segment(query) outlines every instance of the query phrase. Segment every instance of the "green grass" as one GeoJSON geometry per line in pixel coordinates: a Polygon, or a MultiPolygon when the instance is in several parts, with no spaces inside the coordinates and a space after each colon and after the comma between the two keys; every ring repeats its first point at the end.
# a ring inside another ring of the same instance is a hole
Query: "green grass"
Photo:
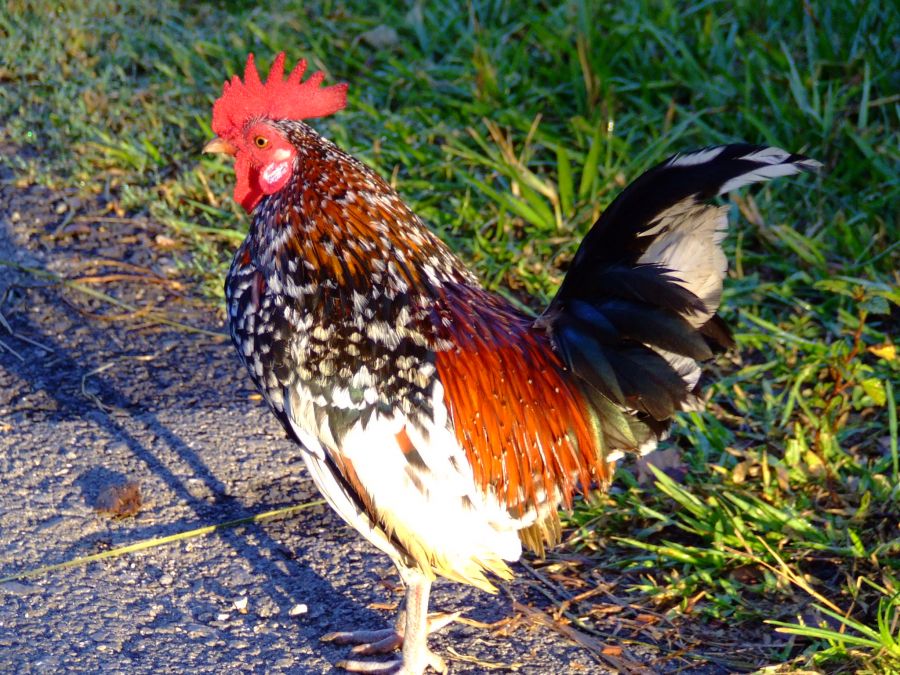
{"type": "Polygon", "coordinates": [[[441,9],[422,2],[397,10],[350,2],[274,2],[262,10],[241,1],[194,9],[187,4],[122,2],[111,20],[105,3],[9,3],[1,10],[0,141],[18,182],[80,188],[115,212],[143,212],[168,225],[191,252],[185,271],[201,293],[218,297],[226,263],[248,220],[230,198],[232,169],[218,159],[198,155],[209,133],[210,106],[226,76],[240,71],[249,49],[266,65],[279,49],[351,84],[348,110],[315,125],[390,179],[413,206],[468,260],[489,286],[537,308],[552,295],[582,235],[623,185],[672,152],[732,140],[771,143],[823,160],[825,173],[777,182],[736,196],[728,253],[734,262],[723,305],[741,348],[712,367],[710,412],[683,417],[669,445],[681,451],[667,474],[621,468],[614,493],[580,507],[573,517],[575,545],[632,579],[631,592],[660,611],[731,623],[738,637],[791,629],[795,642],[774,642],[767,659],[848,672],[899,670],[900,474],[897,425],[900,361],[893,350],[900,300],[898,202],[898,13],[886,2],[750,2],[508,3],[483,0],[441,9]]]}

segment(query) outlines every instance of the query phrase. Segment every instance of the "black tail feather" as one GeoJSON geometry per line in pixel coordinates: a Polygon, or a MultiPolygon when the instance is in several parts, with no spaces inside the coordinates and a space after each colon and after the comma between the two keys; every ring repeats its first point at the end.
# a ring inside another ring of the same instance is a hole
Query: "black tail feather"
{"type": "Polygon", "coordinates": [[[642,175],[624,190],[605,211],[582,242],[563,283],[541,322],[549,326],[554,343],[566,364],[577,377],[600,420],[608,448],[627,450],[646,449],[647,439],[664,434],[674,413],[694,404],[699,370],[696,363],[733,344],[729,329],[716,314],[726,264],[720,246],[725,224],[725,212],[703,202],[742,185],[818,168],[818,163],[805,157],[765,146],[737,144],[709,148],[674,156],[642,175]]]}
{"type": "Polygon", "coordinates": [[[762,174],[755,178],[754,173],[778,166],[791,167],[790,173],[817,170],[821,164],[802,155],[789,153],[765,146],[748,144],[733,144],[706,148],[673,156],[646,172],[625,188],[601,215],[581,244],[560,291],[563,296],[573,288],[579,288],[591,275],[591,270],[618,262],[633,265],[644,252],[653,239],[637,236],[652,227],[657,217],[676,204],[690,197],[698,204],[744,183],[730,183],[743,176],[749,177],[748,182],[762,181],[775,176],[762,174]],[[771,163],[772,154],[764,155],[768,151],[779,151],[778,163],[771,163]]]}

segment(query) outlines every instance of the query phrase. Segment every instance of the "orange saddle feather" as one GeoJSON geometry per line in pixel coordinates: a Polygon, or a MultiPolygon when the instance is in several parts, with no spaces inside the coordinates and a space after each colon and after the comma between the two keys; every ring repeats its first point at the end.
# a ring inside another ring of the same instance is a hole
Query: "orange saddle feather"
{"type": "Polygon", "coordinates": [[[490,491],[517,517],[549,504],[554,509],[560,497],[568,508],[575,489],[585,490],[593,483],[607,483],[610,469],[604,459],[602,439],[592,411],[554,350],[546,332],[534,326],[534,319],[518,311],[502,298],[477,287],[461,285],[447,289],[447,309],[452,315],[451,327],[453,348],[436,354],[436,367],[455,434],[472,467],[476,483],[485,491],[490,491]]]}

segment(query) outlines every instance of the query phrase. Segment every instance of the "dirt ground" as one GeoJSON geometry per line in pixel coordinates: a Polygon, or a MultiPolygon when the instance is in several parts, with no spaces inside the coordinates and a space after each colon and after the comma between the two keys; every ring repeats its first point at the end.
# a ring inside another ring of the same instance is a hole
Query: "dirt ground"
{"type": "MultiPolygon", "coordinates": [[[[44,270],[141,307],[153,306],[171,319],[222,334],[221,312],[185,284],[161,226],[145,219],[112,218],[95,204],[35,187],[15,188],[5,176],[0,193],[0,309],[0,391],[0,579],[152,537],[164,536],[317,499],[298,453],[254,394],[227,340],[185,331],[14,267],[44,270]],[[114,519],[97,511],[109,486],[138,483],[142,503],[136,516],[114,519]]],[[[0,583],[0,672],[329,672],[347,650],[320,643],[320,635],[337,629],[387,626],[403,591],[389,562],[322,505],[283,517],[91,563],[0,583]]],[[[522,574],[497,597],[445,581],[436,585],[431,607],[448,611],[466,609],[466,617],[495,627],[455,623],[433,638],[431,645],[448,659],[452,672],[592,673],[611,672],[727,672],[711,665],[692,667],[658,649],[613,644],[608,657],[579,646],[521,608],[547,606],[528,574],[522,574]]]]}

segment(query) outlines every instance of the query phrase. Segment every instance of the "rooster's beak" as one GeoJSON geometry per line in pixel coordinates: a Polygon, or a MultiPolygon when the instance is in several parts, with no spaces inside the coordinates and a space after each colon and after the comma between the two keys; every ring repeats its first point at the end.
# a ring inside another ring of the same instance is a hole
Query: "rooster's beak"
{"type": "Polygon", "coordinates": [[[226,140],[217,136],[205,145],[202,152],[205,153],[222,153],[230,155],[236,155],[236,148],[226,140]]]}

